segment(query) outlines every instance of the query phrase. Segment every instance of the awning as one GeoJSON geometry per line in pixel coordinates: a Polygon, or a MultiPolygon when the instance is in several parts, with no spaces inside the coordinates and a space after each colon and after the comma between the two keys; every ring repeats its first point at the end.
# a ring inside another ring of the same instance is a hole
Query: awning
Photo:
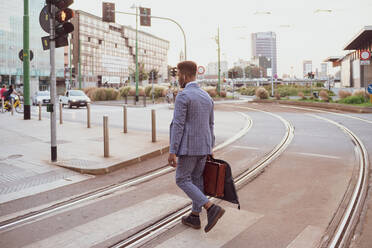
{"type": "Polygon", "coordinates": [[[344,50],[356,50],[360,49],[370,42],[372,41],[372,26],[365,26],[349,43],[345,46],[344,50]]]}

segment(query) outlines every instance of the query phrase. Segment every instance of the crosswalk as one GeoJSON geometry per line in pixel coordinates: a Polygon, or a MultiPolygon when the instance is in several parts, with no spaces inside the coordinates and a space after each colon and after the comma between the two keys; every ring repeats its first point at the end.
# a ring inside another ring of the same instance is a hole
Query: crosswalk
{"type": "MultiPolygon", "coordinates": [[[[86,247],[103,247],[102,243],[111,239],[119,237],[124,238],[129,233],[133,233],[139,230],[148,224],[155,222],[158,219],[166,216],[172,211],[178,210],[180,206],[188,203],[190,199],[176,195],[165,193],[135,204],[131,206],[105,216],[99,218],[46,238],[27,245],[26,248],[43,248],[52,247],[57,248],[61,247],[65,248],[86,247]]],[[[205,233],[203,229],[197,230],[190,228],[186,228],[180,232],[175,232],[173,237],[170,230],[168,230],[169,237],[164,240],[158,239],[155,248],[183,248],[196,247],[201,248],[222,247],[235,238],[250,227],[254,229],[254,225],[266,216],[260,213],[244,210],[240,210],[227,206],[223,206],[226,210],[225,215],[220,219],[218,223],[209,233],[205,233]]],[[[321,237],[324,230],[315,226],[308,226],[303,230],[299,230],[298,235],[283,248],[310,248],[315,247],[321,237]]],[[[203,227],[207,222],[205,214],[202,218],[203,227]]]]}

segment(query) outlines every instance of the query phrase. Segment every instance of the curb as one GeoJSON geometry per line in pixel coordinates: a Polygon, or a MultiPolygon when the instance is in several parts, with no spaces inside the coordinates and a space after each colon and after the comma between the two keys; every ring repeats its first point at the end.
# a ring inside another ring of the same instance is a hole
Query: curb
{"type": "Polygon", "coordinates": [[[311,107],[329,109],[333,109],[337,110],[353,112],[358,113],[372,113],[372,108],[370,107],[349,106],[343,104],[319,102],[318,103],[308,102],[293,101],[279,100],[267,100],[255,99],[251,101],[257,103],[272,103],[288,105],[311,107]]]}
{"type": "Polygon", "coordinates": [[[71,166],[68,165],[68,161],[64,162],[65,161],[59,161],[55,163],[54,164],[58,166],[78,172],[84,174],[98,175],[102,175],[110,173],[123,168],[127,166],[147,160],[163,154],[169,151],[169,146],[165,146],[165,147],[159,149],[142,155],[137,157],[122,161],[115,162],[110,164],[106,164],[109,166],[98,168],[82,168],[71,166]]]}

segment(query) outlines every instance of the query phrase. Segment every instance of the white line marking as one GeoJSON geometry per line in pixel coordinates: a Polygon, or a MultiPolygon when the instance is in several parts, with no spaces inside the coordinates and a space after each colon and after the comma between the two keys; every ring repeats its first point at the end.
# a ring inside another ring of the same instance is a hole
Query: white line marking
{"type": "Polygon", "coordinates": [[[134,228],[142,225],[152,220],[157,217],[163,216],[170,212],[174,211],[181,205],[186,204],[189,200],[180,196],[168,194],[163,194],[146,201],[141,202],[132,206],[94,220],[82,225],[78,226],[45,239],[31,244],[25,247],[31,247],[44,248],[51,247],[52,243],[54,248],[61,247],[66,248],[85,247],[91,247],[111,238],[124,233],[134,228]]]}
{"type": "Polygon", "coordinates": [[[258,150],[260,149],[256,147],[242,146],[232,146],[233,148],[242,149],[258,150]]]}
{"type": "Polygon", "coordinates": [[[336,159],[340,159],[340,157],[328,155],[319,154],[311,153],[303,153],[299,152],[301,153],[296,153],[298,154],[306,156],[318,157],[325,158],[336,159]]]}
{"type": "MultiPolygon", "coordinates": [[[[158,248],[167,248],[172,247],[183,248],[196,247],[200,248],[221,247],[226,243],[234,238],[247,228],[252,225],[260,219],[263,215],[255,213],[242,210],[238,210],[234,208],[226,208],[226,211],[224,215],[210,232],[205,233],[203,229],[199,230],[195,230],[191,228],[189,228],[166,241],[155,247],[158,248]]],[[[206,223],[206,218],[202,221],[206,223]]]]}
{"type": "Polygon", "coordinates": [[[320,227],[312,226],[307,226],[287,247],[288,248],[313,248],[317,247],[317,244],[321,238],[323,233],[323,231],[320,227]]]}

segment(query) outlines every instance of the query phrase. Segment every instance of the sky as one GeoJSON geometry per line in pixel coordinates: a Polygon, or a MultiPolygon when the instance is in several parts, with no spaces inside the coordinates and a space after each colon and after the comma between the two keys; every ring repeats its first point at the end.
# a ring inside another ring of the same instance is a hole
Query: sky
{"type": "MultiPolygon", "coordinates": [[[[217,61],[217,45],[215,41],[218,26],[220,30],[221,60],[227,60],[230,68],[237,59],[251,60],[251,33],[258,32],[274,31],[277,35],[278,72],[280,76],[284,73],[302,77],[302,61],[307,60],[313,60],[313,70],[320,69],[320,63],[329,56],[341,56],[348,52],[343,50],[346,45],[364,26],[372,25],[372,0],[244,0],[231,0],[227,1],[207,0],[189,0],[185,1],[173,0],[145,0],[141,1],[105,0],[116,4],[116,11],[135,12],[134,5],[150,8],[152,15],[171,18],[177,21],[183,28],[186,34],[187,46],[187,59],[195,61],[199,65],[207,66],[208,63],[217,61]],[[315,10],[331,10],[331,12],[319,11],[315,10]],[[268,11],[272,14],[262,14],[268,11]]],[[[179,60],[180,53],[184,46],[183,37],[179,28],[172,22],[152,18],[152,27],[140,27],[141,30],[170,41],[170,47],[168,55],[168,64],[175,66],[179,60]]],[[[88,12],[98,16],[102,16],[102,0],[75,0],[71,8],[88,12]]],[[[135,26],[135,16],[116,14],[116,22],[125,25],[135,26]]]]}

